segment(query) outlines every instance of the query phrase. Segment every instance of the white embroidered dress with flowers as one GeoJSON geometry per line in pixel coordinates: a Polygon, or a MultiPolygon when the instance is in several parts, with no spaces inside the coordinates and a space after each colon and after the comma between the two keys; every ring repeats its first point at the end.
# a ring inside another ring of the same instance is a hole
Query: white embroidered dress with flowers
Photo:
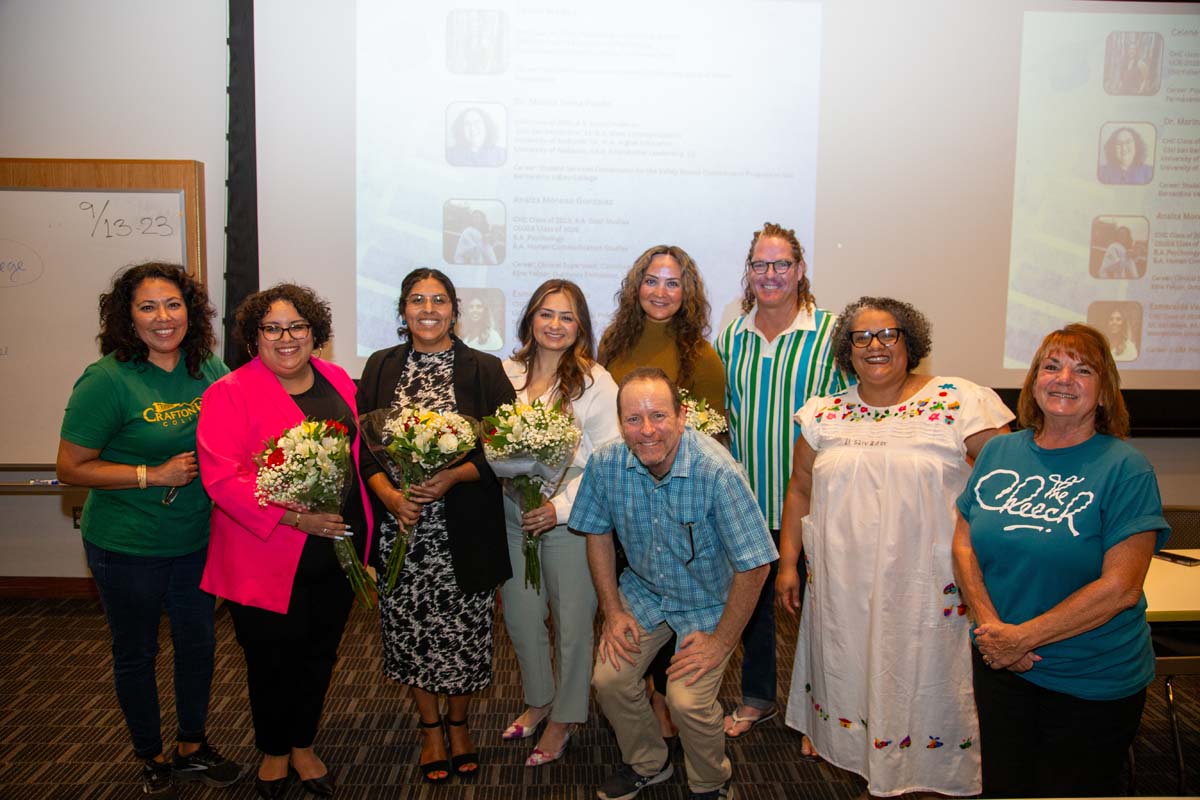
{"type": "Polygon", "coordinates": [[[806,441],[816,453],[809,515],[801,522],[808,575],[786,719],[788,725],[809,735],[822,758],[867,778],[871,795],[888,796],[920,790],[959,796],[981,792],[978,728],[972,690],[968,618],[953,576],[950,550],[955,518],[955,501],[969,476],[965,440],[973,434],[1007,424],[1013,417],[994,392],[959,378],[934,377],[906,401],[883,409],[863,405],[856,386],[836,395],[810,399],[794,416],[806,441]]]}

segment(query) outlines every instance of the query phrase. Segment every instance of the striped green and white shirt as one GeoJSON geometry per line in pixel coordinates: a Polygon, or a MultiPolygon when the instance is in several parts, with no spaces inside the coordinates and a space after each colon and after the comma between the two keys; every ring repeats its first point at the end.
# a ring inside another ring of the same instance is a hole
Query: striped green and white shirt
{"type": "Polygon", "coordinates": [[[837,316],[823,309],[801,308],[790,326],[769,343],[755,325],[757,307],[734,321],[717,338],[714,344],[725,369],[726,407],[729,419],[732,455],[744,466],[769,529],[780,529],[784,494],[791,471],[794,443],[800,431],[792,416],[809,398],[839,392],[849,385],[831,355],[831,335],[837,316]]]}

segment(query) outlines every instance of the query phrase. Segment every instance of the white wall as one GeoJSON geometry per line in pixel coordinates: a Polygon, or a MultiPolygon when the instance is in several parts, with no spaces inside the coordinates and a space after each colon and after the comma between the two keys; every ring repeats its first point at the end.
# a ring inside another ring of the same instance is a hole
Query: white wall
{"type": "MultiPolygon", "coordinates": [[[[215,0],[180,0],[167,4],[142,0],[98,4],[76,0],[2,0],[0,10],[0,155],[14,157],[194,159],[204,162],[206,171],[207,262],[210,292],[219,308],[223,297],[226,133],[227,37],[226,4],[215,0]]],[[[77,532],[71,529],[70,502],[57,497],[0,496],[0,575],[87,576],[77,532]]],[[[1165,503],[1200,505],[1200,441],[1149,439],[1133,441],[1156,465],[1165,503]]],[[[0,473],[0,481],[46,476],[0,473]]],[[[94,314],[90,307],[69,312],[94,314]]]]}
{"type": "MultiPolygon", "coordinates": [[[[177,0],[167,3],[139,0],[99,3],[76,0],[2,0],[0,14],[0,157],[186,159],[204,162],[207,269],[210,292],[219,311],[223,300],[227,98],[227,4],[218,0],[177,0]]],[[[86,577],[87,573],[77,532],[71,528],[70,505],[80,502],[52,496],[0,495],[0,575],[86,577]]],[[[0,481],[53,476],[0,472],[0,481]]],[[[59,312],[95,315],[94,307],[59,312]]]]}

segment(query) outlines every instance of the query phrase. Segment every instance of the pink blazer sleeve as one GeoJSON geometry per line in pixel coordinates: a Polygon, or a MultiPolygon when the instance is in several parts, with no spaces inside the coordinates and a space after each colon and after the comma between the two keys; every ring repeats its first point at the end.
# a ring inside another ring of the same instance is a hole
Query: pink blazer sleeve
{"type": "Polygon", "coordinates": [[[277,506],[260,507],[254,494],[256,470],[253,455],[263,449],[265,440],[302,421],[304,417],[297,406],[294,415],[289,415],[275,404],[264,402],[267,398],[262,391],[254,391],[254,380],[239,380],[243,377],[236,372],[212,385],[203,396],[197,431],[197,453],[203,485],[217,507],[247,531],[264,540],[270,539],[286,510],[277,506]]]}
{"type": "MultiPolygon", "coordinates": [[[[266,367],[256,359],[213,384],[203,396],[197,432],[197,448],[201,480],[214,502],[208,557],[201,587],[212,594],[279,613],[287,612],[296,571],[307,537],[301,530],[280,523],[286,510],[277,506],[260,507],[254,493],[257,468],[253,456],[264,448],[265,441],[305,419],[303,413],[266,367]]],[[[354,383],[341,368],[314,358],[312,364],[328,379],[353,411],[355,404],[354,383]]],[[[368,525],[366,547],[370,548],[371,508],[360,479],[368,525]]],[[[353,464],[358,464],[359,439],[353,443],[353,464]]]]}

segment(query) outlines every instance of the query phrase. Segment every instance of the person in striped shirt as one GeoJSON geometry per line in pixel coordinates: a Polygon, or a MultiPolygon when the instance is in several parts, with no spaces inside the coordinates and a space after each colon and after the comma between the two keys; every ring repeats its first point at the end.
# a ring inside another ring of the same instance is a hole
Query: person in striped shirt
{"type": "MultiPolygon", "coordinates": [[[[804,251],[792,230],[768,221],[753,237],[743,279],[742,315],[723,330],[714,344],[726,371],[726,407],[729,420],[732,455],[743,465],[776,545],[779,541],[783,499],[789,477],[794,443],[800,431],[791,416],[812,396],[829,394],[847,388],[847,378],[837,367],[829,348],[836,315],[817,307],[806,272],[804,251]]],[[[773,563],[753,614],[743,633],[742,704],[725,718],[725,731],[728,738],[737,738],[776,715],[776,662],[774,609],[774,584],[776,567],[773,563]]]]}

